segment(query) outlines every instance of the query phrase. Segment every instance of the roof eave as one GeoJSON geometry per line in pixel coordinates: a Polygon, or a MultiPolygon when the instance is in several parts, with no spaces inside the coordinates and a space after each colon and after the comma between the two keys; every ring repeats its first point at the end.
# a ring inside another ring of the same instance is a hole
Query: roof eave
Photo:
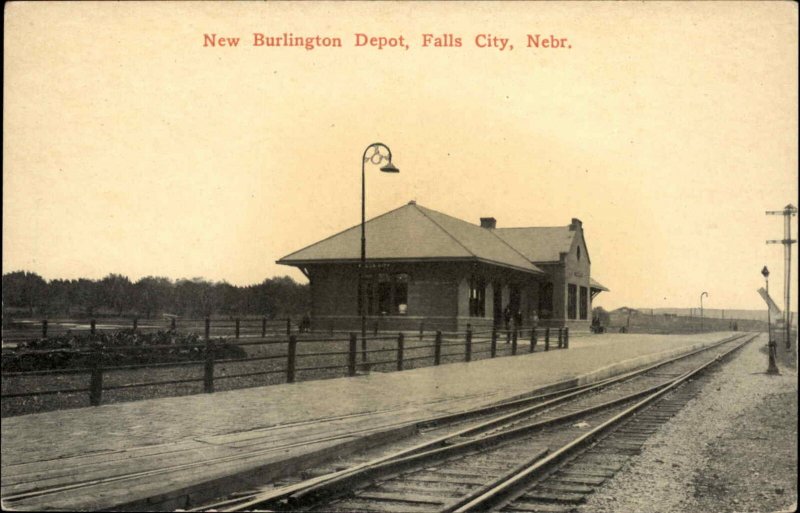
{"type": "MultiPolygon", "coordinates": [[[[537,275],[544,275],[546,272],[534,266],[530,269],[513,265],[476,257],[429,257],[425,258],[368,258],[366,263],[417,263],[440,262],[464,262],[475,261],[537,275]]],[[[275,262],[280,265],[296,266],[342,264],[356,264],[360,263],[360,259],[330,259],[308,260],[292,260],[280,259],[275,262]]]]}
{"type": "MultiPolygon", "coordinates": [[[[387,262],[392,263],[396,262],[411,263],[420,263],[438,261],[474,261],[475,257],[470,256],[468,257],[435,257],[413,258],[367,258],[365,263],[382,263],[387,262]]],[[[291,260],[281,259],[276,262],[277,264],[295,266],[320,264],[318,265],[339,264],[356,264],[360,263],[360,258],[331,258],[329,259],[313,259],[291,260]]]]}
{"type": "Polygon", "coordinates": [[[476,260],[485,263],[489,264],[521,271],[537,275],[543,275],[548,273],[536,267],[532,264],[533,269],[524,268],[516,266],[510,264],[502,263],[481,258],[476,258],[476,260]]]}

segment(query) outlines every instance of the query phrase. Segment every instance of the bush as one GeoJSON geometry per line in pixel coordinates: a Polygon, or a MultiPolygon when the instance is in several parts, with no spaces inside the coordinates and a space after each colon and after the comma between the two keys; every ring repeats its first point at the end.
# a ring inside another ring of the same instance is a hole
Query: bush
{"type": "MultiPolygon", "coordinates": [[[[101,356],[100,366],[111,366],[203,360],[206,356],[206,344],[195,334],[183,334],[171,330],[151,333],[138,333],[129,329],[116,332],[82,336],[66,335],[39,339],[21,343],[14,349],[3,349],[2,358],[2,371],[9,372],[85,368],[94,364],[97,350],[101,356]],[[154,348],[149,346],[174,346],[167,348],[154,348]]],[[[234,344],[227,343],[223,338],[213,340],[213,355],[215,359],[226,359],[243,358],[247,356],[244,349],[234,344]]]]}

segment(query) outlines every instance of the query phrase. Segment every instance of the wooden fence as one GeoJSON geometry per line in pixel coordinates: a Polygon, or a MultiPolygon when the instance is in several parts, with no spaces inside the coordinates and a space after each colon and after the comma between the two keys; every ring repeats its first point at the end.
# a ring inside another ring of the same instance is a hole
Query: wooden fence
{"type": "Polygon", "coordinates": [[[138,333],[149,333],[170,330],[186,333],[203,333],[206,322],[211,322],[212,336],[232,336],[237,339],[241,337],[264,337],[289,334],[300,329],[299,324],[290,318],[280,319],[263,318],[246,318],[212,319],[208,318],[190,319],[142,319],[138,318],[126,319],[54,319],[32,320],[12,320],[2,330],[2,345],[12,347],[16,344],[44,338],[69,335],[94,335],[100,333],[112,333],[126,328],[138,333]]]}
{"type": "MultiPolygon", "coordinates": [[[[250,340],[240,338],[242,325],[238,320],[234,323],[235,337],[223,340],[243,348],[259,348],[258,355],[239,358],[215,359],[212,323],[207,318],[203,321],[204,347],[201,359],[185,361],[109,366],[102,366],[104,351],[146,350],[159,351],[176,350],[175,344],[139,346],[97,347],[71,351],[84,354],[91,363],[85,368],[3,372],[3,401],[47,395],[88,394],[89,405],[103,404],[104,392],[168,385],[202,384],[202,393],[213,393],[219,381],[258,376],[283,376],[277,382],[293,383],[303,374],[304,379],[321,379],[321,377],[356,376],[359,370],[400,371],[408,368],[484,358],[569,348],[569,328],[531,328],[456,332],[400,333],[393,335],[370,335],[360,341],[358,335],[334,336],[295,332],[290,322],[284,324],[285,333],[279,338],[269,335],[262,322],[261,336],[250,340]],[[200,374],[176,379],[147,380],[104,385],[104,379],[110,372],[143,369],[149,378],[154,370],[188,366],[202,367],[200,374]],[[89,375],[88,385],[30,391],[25,388],[30,379],[47,376],[61,377],[78,374],[89,375]],[[235,364],[254,364],[259,365],[240,372],[230,372],[229,368],[235,364]],[[8,387],[12,380],[23,380],[18,386],[8,387]]],[[[43,354],[54,350],[38,350],[43,354]]]]}

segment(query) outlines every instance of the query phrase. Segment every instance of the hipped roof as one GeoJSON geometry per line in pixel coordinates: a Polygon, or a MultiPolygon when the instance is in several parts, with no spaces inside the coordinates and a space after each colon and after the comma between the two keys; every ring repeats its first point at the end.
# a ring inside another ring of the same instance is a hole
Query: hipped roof
{"type": "Polygon", "coordinates": [[[561,253],[569,253],[577,231],[573,230],[568,226],[546,227],[496,228],[494,232],[516,249],[532,262],[559,262],[561,253]]]}
{"type": "MultiPolygon", "coordinates": [[[[488,263],[536,274],[544,273],[519,251],[491,230],[421,206],[413,202],[367,221],[365,225],[367,257],[370,261],[400,260],[405,261],[455,260],[470,260],[488,263]]],[[[277,263],[292,265],[304,265],[314,263],[355,262],[360,261],[360,224],[282,258],[277,263]]]]}

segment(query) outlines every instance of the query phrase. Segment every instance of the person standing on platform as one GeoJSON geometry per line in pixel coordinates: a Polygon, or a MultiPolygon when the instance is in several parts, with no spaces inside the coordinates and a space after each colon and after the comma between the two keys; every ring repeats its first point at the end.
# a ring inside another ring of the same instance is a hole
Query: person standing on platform
{"type": "Polygon", "coordinates": [[[503,312],[504,328],[507,333],[508,333],[510,329],[511,315],[511,310],[509,306],[508,305],[504,308],[503,312]]]}

